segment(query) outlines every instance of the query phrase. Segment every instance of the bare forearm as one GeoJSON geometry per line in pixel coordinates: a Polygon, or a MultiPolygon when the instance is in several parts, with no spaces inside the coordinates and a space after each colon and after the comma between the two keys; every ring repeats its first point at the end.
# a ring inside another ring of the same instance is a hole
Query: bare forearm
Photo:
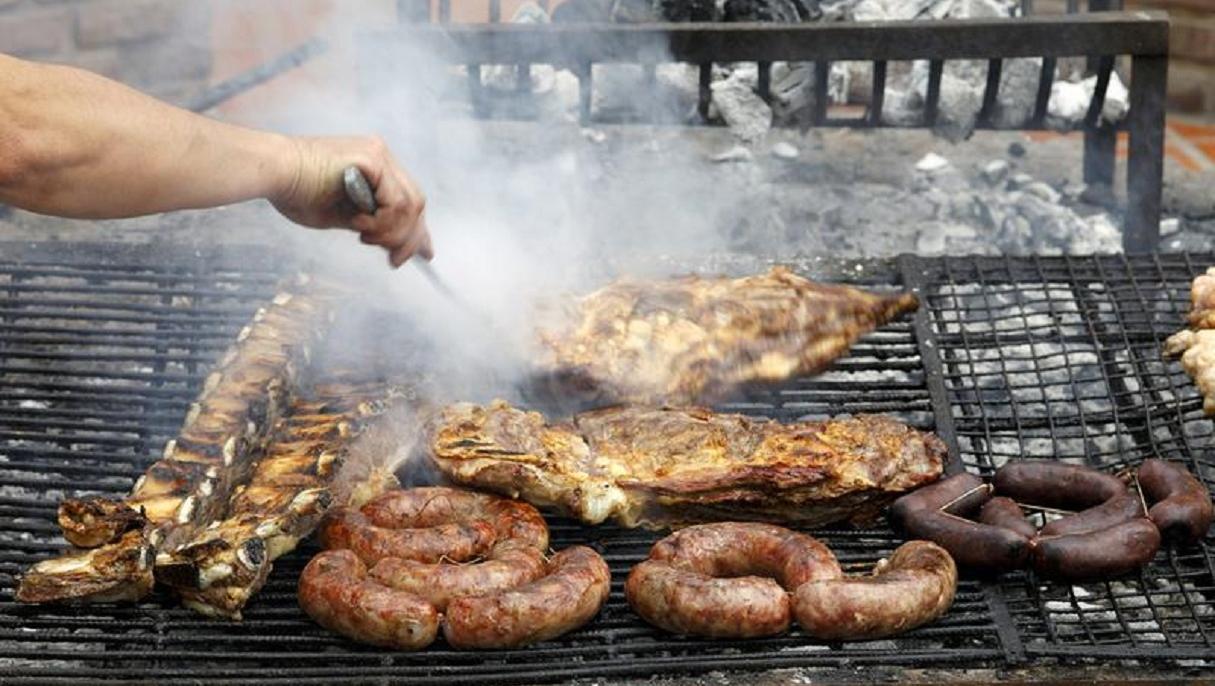
{"type": "Polygon", "coordinates": [[[293,182],[299,163],[296,143],[286,137],[225,124],[166,104],[103,77],[72,68],[29,63],[0,55],[0,201],[37,212],[66,216],[97,218],[123,217],[178,209],[206,207],[283,194],[293,182]]]}

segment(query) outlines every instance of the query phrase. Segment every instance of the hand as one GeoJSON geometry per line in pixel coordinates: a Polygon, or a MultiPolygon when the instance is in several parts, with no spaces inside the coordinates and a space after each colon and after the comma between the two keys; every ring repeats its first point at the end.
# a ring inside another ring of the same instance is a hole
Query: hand
{"type": "Polygon", "coordinates": [[[380,246],[389,252],[389,261],[395,269],[417,254],[428,260],[433,258],[433,250],[425,219],[425,197],[416,184],[394,159],[384,142],[377,137],[317,137],[290,139],[296,154],[286,174],[285,182],[270,200],[279,212],[296,223],[315,228],[349,228],[358,232],[363,243],[380,246]],[[342,180],[342,170],[353,164],[361,170],[375,191],[378,209],[374,215],[360,214],[346,198],[342,180]]]}

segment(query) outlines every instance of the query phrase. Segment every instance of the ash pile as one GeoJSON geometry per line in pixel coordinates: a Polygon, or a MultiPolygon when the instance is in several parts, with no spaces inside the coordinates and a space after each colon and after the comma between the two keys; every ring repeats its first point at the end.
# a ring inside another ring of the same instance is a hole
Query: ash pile
{"type": "MultiPolygon", "coordinates": [[[[527,4],[514,15],[515,22],[614,22],[618,23],[675,22],[865,22],[1014,17],[1020,15],[1020,2],[1008,0],[567,0],[549,15],[537,5],[527,4]]],[[[714,65],[709,119],[728,125],[742,140],[756,140],[771,127],[806,127],[817,104],[813,63],[776,62],[772,67],[769,102],[758,96],[758,70],[755,64],[714,65]]],[[[952,141],[964,140],[974,132],[981,109],[988,67],[983,60],[952,60],[944,63],[934,132],[952,141]]],[[[1015,128],[1031,121],[1042,69],[1041,57],[1004,60],[998,96],[988,117],[995,128],[1015,128]]],[[[1084,58],[1057,60],[1044,125],[1057,130],[1073,130],[1083,124],[1098,78],[1087,74],[1084,58]]],[[[924,120],[930,68],[926,61],[889,63],[881,119],[888,126],[912,126],[924,120]]],[[[692,65],[658,65],[651,90],[656,90],[655,103],[645,103],[644,117],[692,120],[697,117],[698,72],[692,65]]],[[[615,112],[635,110],[637,88],[645,77],[634,65],[597,65],[592,109],[607,119],[615,112]]],[[[869,106],[872,95],[872,64],[868,62],[839,62],[831,64],[827,87],[828,105],[869,106]]],[[[577,80],[571,73],[546,67],[533,67],[531,91],[547,99],[540,110],[569,120],[578,116],[577,80]]],[[[1116,123],[1126,116],[1130,96],[1116,70],[1111,75],[1100,116],[1103,122],[1116,123]]],[[[515,90],[514,69],[502,68],[487,74],[486,85],[502,90],[515,90]]]]}

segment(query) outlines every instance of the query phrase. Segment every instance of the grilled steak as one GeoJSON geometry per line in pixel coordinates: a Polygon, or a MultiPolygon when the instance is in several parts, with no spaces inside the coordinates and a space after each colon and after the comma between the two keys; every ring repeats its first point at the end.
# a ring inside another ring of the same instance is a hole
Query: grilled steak
{"type": "Polygon", "coordinates": [[[326,291],[301,279],[259,311],[205,381],[201,396],[191,407],[178,437],[166,445],[163,458],[152,465],[136,482],[130,494],[121,501],[102,498],[64,501],[58,519],[69,542],[98,547],[36,564],[24,575],[16,597],[25,601],[138,599],[152,588],[152,566],[131,561],[145,561],[157,551],[189,539],[199,529],[221,517],[235,488],[248,480],[254,461],[293,390],[296,373],[329,319],[330,297],[326,291]],[[88,583],[75,582],[82,575],[88,576],[88,583]]]}
{"type": "Polygon", "coordinates": [[[695,408],[616,407],[578,414],[569,423],[548,423],[540,413],[522,411],[499,401],[487,407],[462,403],[444,408],[431,432],[431,460],[451,481],[522,498],[537,505],[556,507],[591,524],[613,519],[624,526],[660,526],[726,519],[796,522],[810,527],[845,520],[863,521],[874,517],[894,496],[939,478],[945,456],[945,446],[933,435],[917,431],[889,417],[867,415],[816,422],[778,423],[695,408]]]}
{"type": "Polygon", "coordinates": [[[1165,341],[1163,350],[1165,357],[1179,357],[1183,368],[1194,381],[1204,399],[1204,412],[1215,417],[1215,266],[1193,280],[1191,291],[1191,310],[1188,316],[1189,328],[1178,332],[1165,341]]]}
{"type": "Polygon", "coordinates": [[[254,467],[250,481],[235,488],[224,518],[211,524],[181,544],[158,554],[155,565],[155,578],[178,592],[186,606],[206,615],[240,619],[243,606],[263,585],[275,559],[294,549],[298,541],[312,532],[334,499],[329,486],[344,461],[349,444],[370,419],[381,414],[388,407],[383,401],[396,391],[381,384],[322,383],[296,400],[274,431],[273,441],[254,467]]]}
{"type": "Polygon", "coordinates": [[[849,287],[814,283],[778,266],[764,274],[737,279],[689,277],[662,281],[621,280],[579,299],[566,302],[546,313],[539,334],[541,353],[540,378],[558,395],[575,391],[601,404],[606,400],[623,402],[689,404],[719,397],[749,382],[772,382],[825,369],[864,334],[919,306],[916,297],[909,293],[879,295],[849,287]]]}

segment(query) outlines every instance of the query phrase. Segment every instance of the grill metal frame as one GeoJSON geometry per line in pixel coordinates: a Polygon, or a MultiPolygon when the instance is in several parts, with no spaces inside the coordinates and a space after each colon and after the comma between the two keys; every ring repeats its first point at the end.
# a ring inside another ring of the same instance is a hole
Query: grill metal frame
{"type": "MultiPolygon", "coordinates": [[[[179,678],[212,682],[329,683],[343,677],[382,681],[521,683],[597,677],[814,667],[823,678],[845,678],[859,666],[964,669],[1122,658],[1168,667],[1215,663],[1215,541],[1160,554],[1144,573],[1121,582],[1080,586],[1040,583],[1024,572],[962,585],[956,606],[943,621],[890,641],[821,645],[798,634],[747,642],[709,642],[668,636],[639,622],[622,601],[626,570],[644,555],[655,534],[550,519],[555,547],[587,542],[603,551],[613,570],[613,594],[604,613],[579,633],[529,649],[496,653],[459,652],[438,645],[416,654],[391,653],[346,642],[307,621],[294,602],[294,582],[315,545],[283,558],[240,625],[202,619],[161,593],[136,606],[26,607],[11,600],[17,572],[60,547],[54,509],[63,495],[123,493],[174,432],[208,367],[258,304],[270,295],[280,264],[263,250],[261,265],[242,263],[248,251],[193,255],[167,248],[116,246],[20,246],[0,243],[0,646],[0,674],[6,684],[179,678]]],[[[1215,481],[1211,422],[1202,415],[1201,400],[1177,364],[1160,361],[1157,344],[1183,322],[1190,281],[1215,255],[1156,255],[1090,258],[900,258],[863,269],[864,285],[914,287],[925,303],[915,316],[867,336],[826,374],[748,393],[721,408],[784,420],[852,411],[890,412],[923,429],[935,429],[949,447],[949,472],[968,468],[987,474],[1003,456],[1066,457],[1108,468],[1154,455],[1183,460],[1211,486],[1215,481]]],[[[900,543],[890,530],[881,529],[816,531],[852,570],[861,572],[900,543]]]]}
{"type": "Polygon", "coordinates": [[[1162,12],[1123,12],[1121,0],[1087,0],[1088,12],[1080,13],[1079,2],[1069,2],[1065,15],[1033,15],[1032,0],[1022,0],[1020,18],[791,24],[750,23],[544,24],[501,24],[500,0],[490,0],[490,24],[450,24],[450,0],[440,0],[437,18],[429,15],[429,5],[412,0],[398,0],[401,28],[370,32],[360,37],[363,64],[380,64],[400,46],[427,45],[433,53],[467,68],[470,103],[475,114],[487,118],[503,108],[509,117],[530,97],[530,64],[547,64],[569,68],[579,80],[580,118],[584,126],[597,120],[592,108],[593,65],[620,63],[642,65],[651,84],[656,63],[681,62],[699,65],[698,112],[702,121],[708,120],[712,64],[755,62],[759,68],[758,94],[769,101],[771,67],[774,62],[814,62],[816,70],[816,106],[802,126],[864,128],[892,126],[882,120],[887,65],[892,61],[928,60],[929,76],[923,120],[909,128],[932,128],[937,122],[943,66],[947,60],[987,60],[987,79],[977,123],[979,129],[997,129],[991,117],[998,95],[1004,59],[1036,56],[1043,59],[1032,117],[1012,130],[1043,130],[1057,59],[1083,56],[1097,80],[1084,120],[1084,181],[1112,188],[1115,178],[1117,132],[1128,132],[1127,201],[1122,235],[1126,253],[1147,253],[1158,244],[1164,157],[1165,103],[1168,62],[1168,17],[1162,12]],[[858,118],[829,118],[826,75],[832,61],[871,61],[874,73],[870,107],[858,118]],[[1130,109],[1124,121],[1109,126],[1100,119],[1116,59],[1130,57],[1130,109]],[[491,65],[516,65],[516,92],[509,95],[508,107],[497,108],[482,82],[482,69],[491,65]]]}

